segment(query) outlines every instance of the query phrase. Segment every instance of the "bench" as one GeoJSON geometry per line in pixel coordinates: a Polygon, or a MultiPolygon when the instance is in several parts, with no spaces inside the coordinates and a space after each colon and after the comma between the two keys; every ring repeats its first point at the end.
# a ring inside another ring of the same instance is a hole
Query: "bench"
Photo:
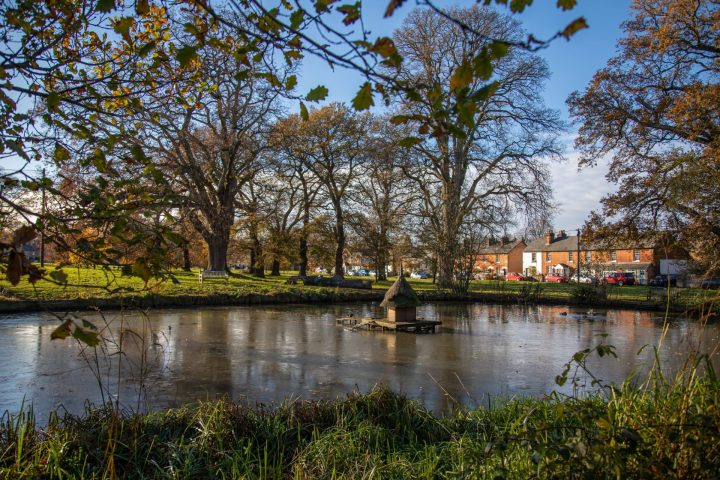
{"type": "Polygon", "coordinates": [[[223,278],[227,281],[229,278],[228,272],[224,270],[220,271],[204,270],[199,273],[199,282],[202,284],[205,279],[214,278],[223,278]]]}

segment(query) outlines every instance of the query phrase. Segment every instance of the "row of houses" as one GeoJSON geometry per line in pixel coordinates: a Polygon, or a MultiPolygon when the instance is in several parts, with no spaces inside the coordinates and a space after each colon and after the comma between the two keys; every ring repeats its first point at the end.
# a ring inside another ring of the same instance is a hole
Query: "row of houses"
{"type": "Polygon", "coordinates": [[[575,274],[579,266],[581,273],[600,277],[616,271],[633,272],[639,284],[646,284],[648,280],[659,274],[682,274],[687,267],[687,257],[684,252],[677,250],[669,250],[659,245],[648,242],[623,245],[601,246],[579,242],[578,236],[569,236],[563,229],[558,232],[549,232],[543,237],[527,243],[522,239],[512,239],[505,237],[498,239],[488,239],[478,252],[475,264],[475,272],[500,275],[516,272],[534,276],[556,274],[569,277],[575,274]]]}

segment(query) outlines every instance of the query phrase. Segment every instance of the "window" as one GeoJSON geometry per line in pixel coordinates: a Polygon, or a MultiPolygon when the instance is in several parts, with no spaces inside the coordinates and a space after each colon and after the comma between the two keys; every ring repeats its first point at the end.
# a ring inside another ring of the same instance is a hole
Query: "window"
{"type": "Polygon", "coordinates": [[[638,250],[633,250],[633,261],[638,262],[640,261],[640,251],[638,250]]]}
{"type": "Polygon", "coordinates": [[[617,262],[617,254],[616,250],[612,250],[611,253],[611,261],[615,262],[616,260],[617,262]]]}
{"type": "Polygon", "coordinates": [[[551,262],[552,260],[551,254],[550,252],[546,252],[546,260],[547,262],[551,262]]]}
{"type": "Polygon", "coordinates": [[[532,263],[536,263],[537,261],[537,256],[536,252],[533,252],[531,255],[531,261],[532,263]]]}
{"type": "Polygon", "coordinates": [[[569,262],[574,262],[574,252],[569,252],[568,257],[569,262]]]}

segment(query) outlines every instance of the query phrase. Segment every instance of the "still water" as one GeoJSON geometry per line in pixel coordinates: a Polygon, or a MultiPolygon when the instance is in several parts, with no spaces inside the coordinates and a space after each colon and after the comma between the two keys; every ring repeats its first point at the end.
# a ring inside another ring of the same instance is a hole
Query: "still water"
{"type": "MultiPolygon", "coordinates": [[[[151,311],[147,316],[115,312],[84,317],[106,328],[102,335],[109,340],[103,349],[82,349],[73,339],[51,340],[49,335],[59,323],[57,318],[44,314],[0,316],[0,411],[16,412],[23,402],[32,405],[41,420],[56,407],[80,414],[86,403],[118,398],[127,410],[155,409],[224,396],[247,403],[275,403],[287,398],[335,398],[356,389],[364,392],[381,382],[439,412],[456,402],[469,406],[485,404],[490,397],[518,395],[540,396],[558,389],[553,380],[574,353],[604,341],[615,346],[619,359],[593,357],[590,365],[594,374],[606,382],[620,382],[632,372],[645,370],[654,357],[649,347],[638,354],[644,345],[657,345],[662,335],[662,316],[656,313],[622,310],[596,310],[540,306],[527,307],[474,304],[428,304],[418,309],[419,316],[443,322],[436,334],[422,334],[356,331],[335,325],[337,316],[380,316],[383,311],[375,304],[239,307],[151,311]],[[117,354],[120,341],[124,354],[117,354]]],[[[681,319],[673,321],[663,342],[661,352],[662,368],[670,372],[680,367],[691,349],[711,353],[720,343],[720,327],[681,319]]],[[[559,391],[570,394],[568,385],[559,391]]]]}

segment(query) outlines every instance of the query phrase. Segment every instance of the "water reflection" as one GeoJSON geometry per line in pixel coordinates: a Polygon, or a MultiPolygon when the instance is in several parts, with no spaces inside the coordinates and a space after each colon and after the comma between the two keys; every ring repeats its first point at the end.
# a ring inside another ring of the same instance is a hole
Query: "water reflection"
{"type": "MultiPolygon", "coordinates": [[[[191,401],[228,396],[236,400],[269,403],[288,398],[333,398],[355,389],[366,391],[377,383],[385,383],[439,411],[449,407],[454,400],[470,405],[483,403],[487,395],[543,395],[555,389],[554,379],[574,352],[596,345],[602,339],[615,346],[619,359],[592,359],[589,364],[595,374],[607,382],[621,382],[634,367],[640,370],[654,358],[650,348],[637,355],[644,345],[656,345],[661,335],[662,318],[656,314],[626,310],[590,311],[546,306],[528,307],[474,304],[430,304],[419,308],[419,315],[444,322],[436,335],[421,335],[355,331],[334,325],[336,316],[371,316],[383,313],[376,304],[230,308],[155,311],[146,316],[110,314],[106,334],[115,341],[95,358],[91,349],[80,350],[72,341],[49,341],[55,320],[38,315],[7,316],[0,319],[0,360],[4,366],[0,378],[0,409],[17,410],[24,398],[33,403],[41,418],[51,409],[61,406],[72,412],[81,412],[86,399],[99,404],[103,399],[98,384],[104,385],[105,398],[119,398],[126,408],[134,410],[175,406],[191,401]],[[124,355],[116,355],[122,341],[124,355]]],[[[718,325],[701,328],[695,323],[677,319],[669,330],[662,349],[662,368],[670,372],[679,366],[691,348],[707,352],[718,346],[718,325]]],[[[101,324],[100,316],[91,319],[101,324]]]]}

